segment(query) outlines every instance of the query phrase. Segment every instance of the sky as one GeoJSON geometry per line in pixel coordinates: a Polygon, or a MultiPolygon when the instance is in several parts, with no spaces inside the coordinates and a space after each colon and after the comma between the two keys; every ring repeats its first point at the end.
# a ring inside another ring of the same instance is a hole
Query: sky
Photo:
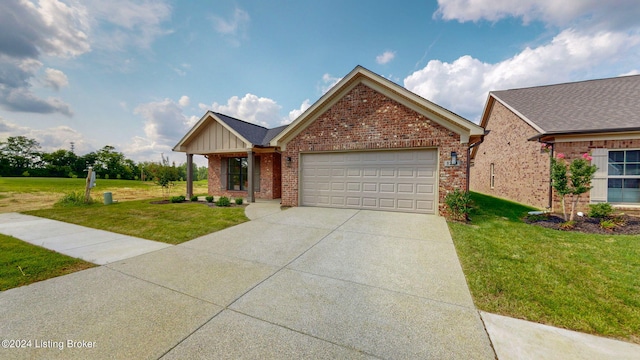
{"type": "MultiPolygon", "coordinates": [[[[170,150],[209,109],[270,128],[290,123],[358,64],[477,124],[490,91],[609,77],[640,74],[640,0],[440,0],[436,1],[288,0],[218,0],[214,1],[194,0],[1,0],[0,5],[0,142],[11,136],[25,136],[38,140],[44,152],[70,148],[70,142],[79,156],[109,144],[135,161],[161,161],[161,153],[178,163],[186,161],[185,155],[170,150]]],[[[205,159],[195,159],[202,166],[205,159]]]]}

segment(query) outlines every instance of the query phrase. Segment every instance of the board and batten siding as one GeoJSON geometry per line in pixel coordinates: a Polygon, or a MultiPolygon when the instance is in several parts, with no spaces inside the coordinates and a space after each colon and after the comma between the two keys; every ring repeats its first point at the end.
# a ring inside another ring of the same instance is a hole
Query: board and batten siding
{"type": "Polygon", "coordinates": [[[222,151],[227,152],[246,151],[249,145],[230,131],[225,127],[219,123],[214,121],[210,125],[203,128],[203,130],[191,139],[187,146],[186,153],[205,154],[222,151]]]}

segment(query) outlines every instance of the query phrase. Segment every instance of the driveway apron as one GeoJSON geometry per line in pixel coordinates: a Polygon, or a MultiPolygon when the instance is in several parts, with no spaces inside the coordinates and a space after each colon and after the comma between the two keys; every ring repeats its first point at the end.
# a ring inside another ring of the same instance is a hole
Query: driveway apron
{"type": "Polygon", "coordinates": [[[0,358],[112,358],[187,359],[194,358],[236,359],[275,358],[494,359],[495,355],[478,313],[475,309],[444,218],[429,215],[336,209],[298,207],[279,212],[267,212],[254,220],[182,244],[107,265],[0,293],[0,338],[63,342],[63,349],[54,347],[0,349],[0,358]],[[94,347],[66,347],[68,340],[94,342],[94,347]]]}

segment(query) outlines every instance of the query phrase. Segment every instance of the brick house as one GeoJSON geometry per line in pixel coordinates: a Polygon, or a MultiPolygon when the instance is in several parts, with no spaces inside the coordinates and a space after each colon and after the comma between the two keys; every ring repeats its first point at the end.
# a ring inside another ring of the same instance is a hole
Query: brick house
{"type": "Polygon", "coordinates": [[[209,193],[214,196],[243,194],[251,200],[252,185],[258,198],[280,198],[283,206],[317,206],[444,214],[444,195],[457,188],[464,190],[468,185],[468,156],[472,146],[480,141],[484,132],[482,128],[455,114],[362,67],[358,66],[339,82],[293,122],[284,128],[266,129],[218,114],[208,112],[180,142],[173,150],[187,152],[187,159],[194,154],[205,154],[209,160],[209,193]],[[237,183],[230,172],[236,162],[246,157],[247,176],[246,189],[242,187],[231,189],[237,183]],[[217,133],[227,131],[239,140],[231,146],[223,146],[206,139],[225,137],[217,133]],[[254,140],[235,124],[236,120],[257,133],[254,140]],[[251,159],[268,153],[271,160],[259,159],[260,174],[256,176],[257,161],[251,159]]]}
{"type": "Polygon", "coordinates": [[[562,152],[568,160],[579,158],[585,153],[589,153],[598,169],[592,183],[593,188],[581,198],[578,211],[586,211],[589,203],[608,202],[620,208],[632,208],[640,205],[640,75],[490,92],[482,117],[481,125],[486,131],[483,143],[472,150],[470,190],[508,199],[540,208],[552,208],[556,211],[560,211],[560,202],[550,185],[550,158],[562,152]]]}

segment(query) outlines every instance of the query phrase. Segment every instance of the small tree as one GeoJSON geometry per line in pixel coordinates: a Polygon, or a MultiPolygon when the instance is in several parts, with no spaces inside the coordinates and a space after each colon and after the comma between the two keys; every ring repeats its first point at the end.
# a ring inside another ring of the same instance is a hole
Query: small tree
{"type": "Polygon", "coordinates": [[[590,165],[591,157],[588,153],[583,154],[582,158],[574,160],[567,165],[564,154],[558,153],[556,158],[552,158],[551,171],[552,186],[561,198],[564,221],[573,221],[574,219],[576,206],[581,196],[592,188],[591,182],[597,169],[596,165],[590,165]],[[566,196],[571,194],[571,210],[569,218],[567,218],[566,203],[566,196]]]}

